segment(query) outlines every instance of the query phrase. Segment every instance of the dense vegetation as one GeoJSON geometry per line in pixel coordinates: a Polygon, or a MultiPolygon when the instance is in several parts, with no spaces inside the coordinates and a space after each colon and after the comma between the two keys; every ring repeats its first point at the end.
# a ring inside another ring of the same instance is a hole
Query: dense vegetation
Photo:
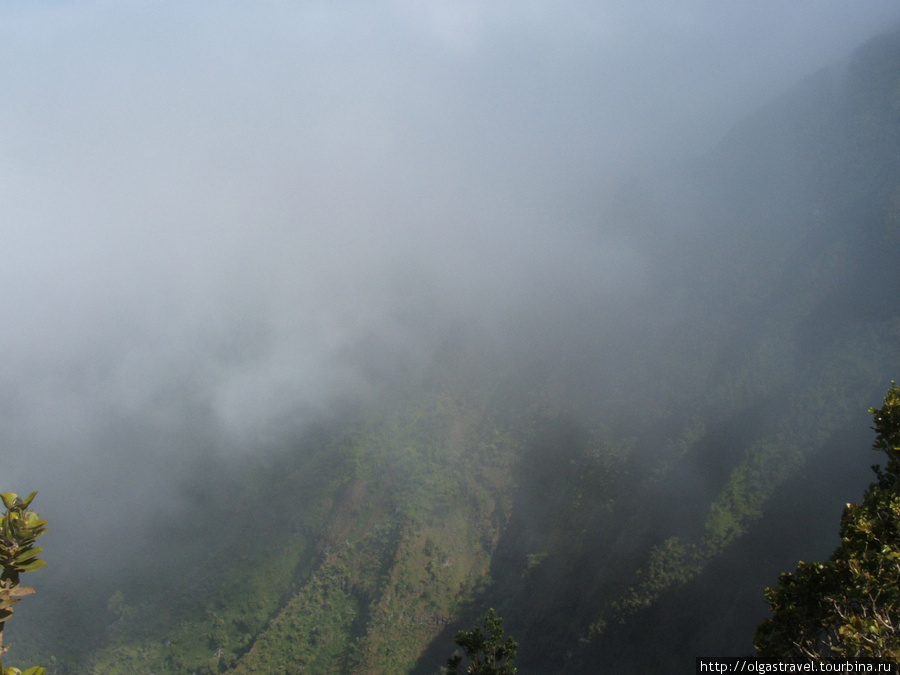
{"type": "Polygon", "coordinates": [[[511,637],[503,638],[503,619],[497,616],[492,607],[485,618],[483,631],[478,625],[470,631],[459,631],[454,638],[454,642],[461,648],[463,653],[454,653],[448,660],[446,673],[455,675],[461,672],[470,675],[516,675],[515,660],[519,644],[511,637]],[[464,666],[465,670],[460,671],[464,666]]]}
{"type": "MultiPolygon", "coordinates": [[[[46,533],[47,523],[29,508],[36,495],[33,491],[23,500],[16,493],[0,493],[5,509],[4,515],[0,516],[0,577],[0,655],[4,654],[9,648],[3,645],[2,637],[6,623],[13,615],[15,606],[21,599],[34,593],[34,589],[22,585],[20,580],[21,574],[39,569],[45,565],[45,561],[37,557],[44,550],[36,545],[36,540],[46,533]]],[[[45,668],[35,665],[23,672],[15,667],[5,667],[0,662],[0,674],[5,675],[45,675],[45,668]]]]}
{"type": "Polygon", "coordinates": [[[832,505],[862,486],[858,458],[845,449],[859,446],[866,425],[859,415],[896,369],[900,348],[900,277],[896,276],[900,231],[900,35],[890,35],[867,44],[847,65],[821,72],[734,129],[715,152],[678,172],[631,183],[600,230],[618,230],[639,246],[648,279],[624,303],[577,307],[579,331],[561,330],[557,348],[517,358],[462,352],[450,366],[383,396],[377,403],[305,431],[276,451],[235,464],[208,458],[203,480],[182,486],[191,508],[160,517],[147,535],[142,561],[122,574],[100,575],[89,591],[68,583],[48,587],[16,624],[18,659],[53,664],[56,673],[140,673],[437,672],[453,649],[453,637],[494,607],[521,644],[516,663],[523,672],[685,672],[699,653],[746,654],[764,609],[760,591],[778,571],[825,554],[835,546],[832,505]]]}
{"type": "Polygon", "coordinates": [[[841,523],[841,543],[827,562],[800,563],[795,572],[782,574],[777,587],[766,589],[766,597],[773,613],[757,630],[755,645],[761,656],[776,658],[877,658],[896,663],[900,657],[900,506],[900,391],[895,383],[888,392],[880,409],[869,409],[874,416],[876,434],[875,449],[887,454],[888,462],[884,469],[874,466],[878,480],[870,486],[860,504],[847,504],[841,523]]]}

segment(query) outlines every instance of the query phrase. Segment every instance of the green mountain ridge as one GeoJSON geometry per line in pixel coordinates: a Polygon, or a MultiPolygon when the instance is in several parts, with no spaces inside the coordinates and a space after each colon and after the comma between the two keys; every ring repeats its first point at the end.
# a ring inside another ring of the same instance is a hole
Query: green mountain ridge
{"type": "MultiPolygon", "coordinates": [[[[650,273],[622,307],[598,300],[594,315],[578,316],[578,339],[552,353],[539,352],[526,364],[484,366],[479,377],[434,375],[299,436],[265,461],[247,457],[238,468],[211,460],[202,480],[184,485],[190,505],[159,517],[146,541],[142,563],[122,576],[99,577],[90,587],[34,581],[40,596],[7,632],[15,662],[46,663],[54,673],[436,673],[453,649],[452,635],[495,608],[520,646],[518,664],[522,673],[686,672],[696,656],[750,653],[755,625],[764,617],[763,586],[801,558],[824,554],[835,545],[840,507],[861,493],[870,459],[866,412],[896,373],[900,348],[900,277],[895,273],[900,244],[900,33],[868,42],[845,66],[824,70],[734,129],[714,152],[681,171],[624,187],[608,224],[637,245],[650,273]]],[[[463,351],[461,358],[491,364],[492,358],[463,351]]]]}

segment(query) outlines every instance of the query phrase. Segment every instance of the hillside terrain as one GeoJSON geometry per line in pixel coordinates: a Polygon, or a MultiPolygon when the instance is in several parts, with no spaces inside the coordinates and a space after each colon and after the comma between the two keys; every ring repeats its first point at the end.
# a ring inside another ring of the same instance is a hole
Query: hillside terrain
{"type": "Polygon", "coordinates": [[[46,664],[57,674],[436,673],[453,649],[453,635],[494,607],[518,642],[521,673],[688,672],[695,656],[750,654],[755,626],[765,615],[762,589],[798,560],[825,556],[835,546],[840,509],[870,481],[868,407],[878,402],[900,361],[900,33],[864,44],[848,62],[822,70],[735,127],[713,152],[675,171],[629,182],[597,228],[598,248],[610,234],[634,249],[643,280],[622,302],[575,303],[555,316],[550,349],[537,342],[485,351],[451,343],[432,372],[296,432],[290,444],[238,460],[207,458],[202,477],[182,486],[186,501],[153,518],[138,566],[103,575],[101,560],[116,565],[116,551],[96,552],[98,572],[92,580],[32,579],[40,593],[6,631],[14,661],[46,664]]]}

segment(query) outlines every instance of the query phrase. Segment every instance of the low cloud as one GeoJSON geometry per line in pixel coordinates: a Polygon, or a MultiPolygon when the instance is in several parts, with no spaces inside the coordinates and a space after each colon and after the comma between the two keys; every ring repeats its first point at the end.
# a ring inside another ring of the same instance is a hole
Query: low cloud
{"type": "Polygon", "coordinates": [[[573,347],[597,326],[578,323],[586,307],[610,305],[609,322],[622,320],[627,299],[646,291],[647,268],[639,240],[605,226],[609,200],[626,179],[704,153],[736,121],[810,72],[842,56],[897,14],[893,3],[828,3],[804,9],[779,3],[649,3],[393,3],[382,5],[187,3],[174,10],[146,2],[8,3],[0,10],[0,120],[0,282],[4,322],[0,330],[0,436],[6,489],[46,491],[42,503],[60,511],[108,488],[102,508],[124,514],[177,488],[179,474],[194,467],[193,453],[252,452],[286,414],[315,417],[336,401],[376,394],[382,381],[427,370],[448,339],[462,339],[469,348],[515,353],[573,347]]]}

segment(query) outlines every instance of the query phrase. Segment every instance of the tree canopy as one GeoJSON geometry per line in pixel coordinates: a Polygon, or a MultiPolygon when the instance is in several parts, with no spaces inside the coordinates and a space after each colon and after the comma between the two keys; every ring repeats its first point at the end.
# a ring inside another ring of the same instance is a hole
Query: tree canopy
{"type": "Polygon", "coordinates": [[[868,657],[900,661],[900,388],[893,382],[881,408],[870,408],[874,418],[876,437],[873,447],[887,455],[886,467],[874,466],[876,477],[859,504],[847,504],[840,524],[841,542],[827,562],[800,562],[795,571],[782,574],[776,587],[766,589],[765,596],[774,615],[758,626],[754,644],[761,657],[780,658],[868,657]]]}
{"type": "MultiPolygon", "coordinates": [[[[23,597],[35,593],[33,588],[20,586],[20,574],[41,568],[45,565],[45,561],[37,557],[43,549],[35,545],[36,540],[46,532],[47,522],[28,509],[37,493],[32,491],[24,500],[14,493],[2,493],[0,497],[6,509],[4,515],[0,517],[0,599],[0,656],[9,649],[2,642],[3,632],[6,622],[13,614],[13,607],[23,597]]],[[[4,668],[0,662],[0,675],[43,675],[47,671],[43,667],[35,666],[23,672],[15,667],[4,668]]]]}
{"type": "Polygon", "coordinates": [[[485,618],[484,630],[476,626],[472,631],[459,631],[454,638],[454,642],[464,650],[468,664],[465,670],[460,671],[463,658],[461,654],[455,654],[448,659],[447,672],[453,674],[462,672],[468,675],[516,675],[515,659],[517,654],[518,644],[511,636],[503,641],[503,619],[497,615],[492,607],[485,618]]]}

